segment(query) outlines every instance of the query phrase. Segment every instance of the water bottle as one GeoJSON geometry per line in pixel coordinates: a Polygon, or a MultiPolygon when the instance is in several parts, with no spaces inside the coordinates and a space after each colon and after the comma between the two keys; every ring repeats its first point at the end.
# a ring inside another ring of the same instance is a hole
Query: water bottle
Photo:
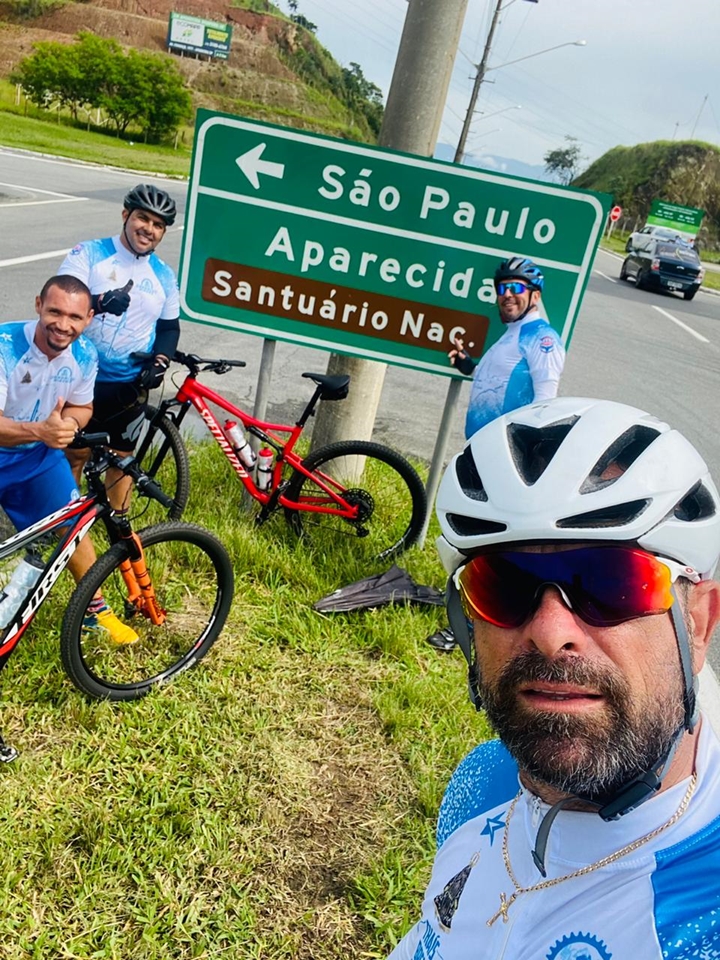
{"type": "Polygon", "coordinates": [[[29,554],[16,566],[11,578],[0,594],[0,628],[5,628],[10,622],[26,597],[29,593],[39,578],[44,567],[43,561],[39,558],[29,554]]]}
{"type": "Polygon", "coordinates": [[[274,451],[268,447],[264,447],[259,450],[257,461],[257,486],[260,491],[265,492],[269,490],[272,482],[274,451]]]}
{"type": "Polygon", "coordinates": [[[246,437],[242,428],[236,421],[228,420],[225,423],[225,431],[233,449],[242,464],[249,470],[253,468],[257,460],[257,457],[246,437]]]}

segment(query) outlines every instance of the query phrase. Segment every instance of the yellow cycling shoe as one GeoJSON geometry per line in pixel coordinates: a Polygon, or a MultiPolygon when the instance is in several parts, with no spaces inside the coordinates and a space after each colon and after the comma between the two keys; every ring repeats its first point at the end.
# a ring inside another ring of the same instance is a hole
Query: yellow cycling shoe
{"type": "Polygon", "coordinates": [[[83,627],[88,630],[103,628],[109,635],[111,640],[118,645],[130,645],[140,640],[138,634],[129,626],[125,624],[115,615],[111,609],[107,608],[99,613],[87,615],[83,621],[83,627]]]}

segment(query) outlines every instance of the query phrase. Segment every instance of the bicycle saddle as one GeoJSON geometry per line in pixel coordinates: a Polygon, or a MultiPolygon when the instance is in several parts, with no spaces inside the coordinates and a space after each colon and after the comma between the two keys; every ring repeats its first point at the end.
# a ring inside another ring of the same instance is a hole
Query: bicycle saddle
{"type": "Polygon", "coordinates": [[[345,398],[348,393],[350,379],[350,375],[332,375],[306,372],[301,375],[312,380],[322,389],[321,398],[328,400],[345,398]]]}

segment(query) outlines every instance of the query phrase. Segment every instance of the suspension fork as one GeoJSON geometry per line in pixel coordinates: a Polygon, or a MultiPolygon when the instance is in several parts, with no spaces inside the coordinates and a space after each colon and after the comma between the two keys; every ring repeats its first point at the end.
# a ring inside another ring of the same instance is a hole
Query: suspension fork
{"type": "Polygon", "coordinates": [[[117,518],[118,541],[124,544],[129,556],[120,563],[120,571],[127,589],[127,603],[157,626],[163,624],[166,619],[166,613],[159,605],[145,561],[144,553],[139,536],[133,531],[127,518],[117,518]]]}

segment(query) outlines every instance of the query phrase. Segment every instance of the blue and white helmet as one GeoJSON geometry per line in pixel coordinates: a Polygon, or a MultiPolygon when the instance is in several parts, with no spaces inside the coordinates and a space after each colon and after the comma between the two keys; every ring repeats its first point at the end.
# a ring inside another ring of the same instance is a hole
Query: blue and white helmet
{"type": "Polygon", "coordinates": [[[544,275],[538,266],[531,259],[519,257],[512,257],[502,262],[495,271],[494,280],[496,288],[498,283],[513,280],[522,280],[533,290],[542,291],[544,284],[544,275]]]}

